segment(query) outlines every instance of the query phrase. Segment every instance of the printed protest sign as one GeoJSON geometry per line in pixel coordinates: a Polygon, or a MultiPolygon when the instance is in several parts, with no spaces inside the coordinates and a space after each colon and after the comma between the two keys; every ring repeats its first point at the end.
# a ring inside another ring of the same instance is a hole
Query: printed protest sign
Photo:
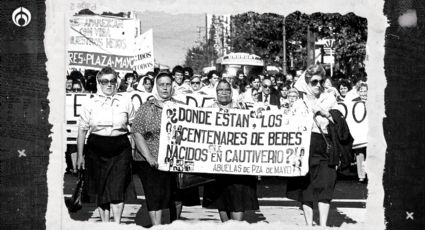
{"type": "Polygon", "coordinates": [[[131,72],[134,62],[134,40],[137,35],[138,20],[128,18],[94,15],[75,15],[70,20],[70,38],[68,47],[69,63],[70,67],[85,69],[89,67],[93,69],[99,69],[105,66],[110,66],[116,70],[121,71],[126,70],[131,72]]]}
{"type": "Polygon", "coordinates": [[[75,15],[70,20],[70,38],[68,46],[68,57],[70,69],[100,69],[108,65],[118,72],[130,72],[134,70],[141,74],[154,70],[153,37],[152,29],[139,36],[140,26],[140,20],[133,18],[128,18],[98,15],[75,15]]]}
{"type": "Polygon", "coordinates": [[[219,174],[236,174],[274,176],[298,176],[305,175],[308,170],[308,157],[312,122],[312,116],[307,113],[294,114],[290,113],[285,114],[281,111],[262,111],[258,113],[253,110],[246,110],[228,109],[222,110],[215,108],[196,108],[176,103],[167,103],[164,107],[162,115],[160,145],[158,161],[160,170],[168,171],[210,173],[219,174]]]}

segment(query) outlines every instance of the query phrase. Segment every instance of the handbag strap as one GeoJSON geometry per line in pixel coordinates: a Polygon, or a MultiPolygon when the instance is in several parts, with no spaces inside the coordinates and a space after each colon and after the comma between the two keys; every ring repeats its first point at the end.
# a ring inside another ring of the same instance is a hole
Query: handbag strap
{"type": "Polygon", "coordinates": [[[316,124],[316,125],[318,128],[323,138],[327,145],[330,145],[325,136],[315,117],[314,115],[313,118],[313,119],[316,124]]]}
{"type": "MultiPolygon", "coordinates": [[[[324,140],[327,145],[330,145],[325,136],[322,129],[321,128],[317,121],[315,117],[316,117],[316,114],[314,114],[313,117],[313,119],[321,134],[324,140]]],[[[301,100],[305,103],[304,104],[308,110],[308,107],[305,101],[306,100],[301,100]]]]}

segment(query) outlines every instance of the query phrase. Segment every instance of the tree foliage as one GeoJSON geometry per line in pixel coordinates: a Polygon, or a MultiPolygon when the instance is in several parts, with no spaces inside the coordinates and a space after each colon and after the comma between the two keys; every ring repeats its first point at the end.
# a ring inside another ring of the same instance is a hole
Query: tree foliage
{"type": "MultiPolygon", "coordinates": [[[[281,15],[270,13],[259,14],[254,12],[248,12],[232,16],[231,19],[231,32],[229,37],[223,39],[228,39],[231,52],[242,52],[253,53],[262,57],[265,61],[267,65],[272,65],[281,66],[283,55],[283,25],[285,22],[286,42],[286,54],[287,66],[290,66],[291,56],[295,69],[302,69],[306,67],[307,52],[306,48],[307,44],[307,34],[309,30],[316,35],[316,39],[335,39],[335,68],[349,76],[357,71],[362,67],[366,56],[367,24],[367,20],[350,13],[345,15],[316,13],[309,15],[296,11],[285,18],[281,15]]],[[[188,50],[186,57],[186,65],[191,65],[195,69],[201,69],[206,66],[210,65],[210,61],[217,59],[217,54],[213,51],[214,44],[215,30],[214,25],[211,28],[208,42],[192,48],[188,50]],[[192,65],[200,65],[203,67],[197,66],[192,65]]]]}
{"type": "MultiPolygon", "coordinates": [[[[343,16],[339,14],[329,14],[315,13],[310,16],[297,11],[285,17],[286,41],[286,54],[287,66],[290,66],[290,56],[292,55],[294,64],[296,69],[300,69],[305,67],[307,54],[306,48],[307,40],[307,33],[308,29],[317,35],[316,39],[327,38],[336,40],[335,45],[335,52],[336,68],[341,69],[344,73],[350,74],[363,65],[366,53],[365,48],[367,36],[367,20],[350,13],[343,16]]],[[[230,39],[233,52],[245,52],[254,53],[260,56],[265,60],[267,65],[275,65],[280,66],[283,53],[283,16],[269,13],[261,14],[250,12],[239,14],[232,17],[232,33],[230,39]]]]}
{"type": "Polygon", "coordinates": [[[215,32],[214,27],[211,28],[209,38],[207,41],[191,48],[189,48],[185,56],[185,61],[184,65],[187,66],[191,67],[193,69],[194,73],[202,73],[202,69],[205,67],[210,66],[218,57],[218,55],[214,47],[215,42],[214,41],[214,34],[215,32]]]}
{"type": "Polygon", "coordinates": [[[270,13],[260,14],[253,12],[246,12],[248,13],[239,14],[232,17],[232,23],[230,41],[230,46],[232,47],[232,51],[237,52],[242,52],[253,53],[262,57],[268,65],[279,64],[275,62],[277,56],[282,55],[283,27],[283,16],[270,13]]]}

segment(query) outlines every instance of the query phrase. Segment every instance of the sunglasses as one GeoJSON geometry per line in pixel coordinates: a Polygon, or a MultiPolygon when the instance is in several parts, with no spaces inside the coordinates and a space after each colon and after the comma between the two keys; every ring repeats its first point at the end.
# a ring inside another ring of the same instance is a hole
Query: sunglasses
{"type": "Polygon", "coordinates": [[[113,79],[109,80],[105,79],[100,79],[99,82],[101,85],[108,85],[109,82],[111,85],[115,85],[117,83],[117,79],[113,79]]]}
{"type": "Polygon", "coordinates": [[[200,84],[200,81],[192,81],[191,84],[200,84]]]}
{"type": "Polygon", "coordinates": [[[262,85],[264,89],[265,88],[271,88],[273,86],[269,85],[262,85]]]}
{"type": "Polygon", "coordinates": [[[319,80],[316,79],[309,82],[312,84],[310,85],[315,86],[319,83],[321,85],[323,85],[325,81],[324,79],[323,81],[323,79],[319,81],[319,80]]]}

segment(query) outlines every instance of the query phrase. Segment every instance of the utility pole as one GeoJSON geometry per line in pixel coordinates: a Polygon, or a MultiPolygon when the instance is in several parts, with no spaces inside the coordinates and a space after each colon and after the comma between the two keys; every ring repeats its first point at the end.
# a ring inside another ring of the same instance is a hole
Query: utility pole
{"type": "Polygon", "coordinates": [[[287,73],[287,69],[286,52],[286,28],[285,23],[286,25],[285,19],[287,18],[283,17],[283,74],[286,75],[287,73]]]}

